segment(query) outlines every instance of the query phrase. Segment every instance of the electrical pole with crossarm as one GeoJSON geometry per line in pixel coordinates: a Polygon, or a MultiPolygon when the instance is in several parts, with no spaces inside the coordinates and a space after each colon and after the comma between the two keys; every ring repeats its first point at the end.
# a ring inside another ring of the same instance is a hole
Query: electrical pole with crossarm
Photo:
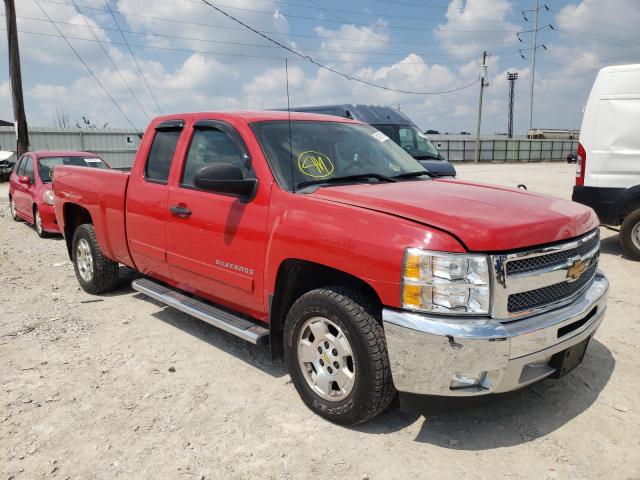
{"type": "Polygon", "coordinates": [[[487,71],[487,67],[486,63],[487,57],[487,53],[485,50],[483,53],[483,58],[481,67],[480,90],[478,113],[476,136],[475,163],[478,163],[480,159],[480,140],[481,120],[482,116],[483,96],[483,92],[485,87],[490,84],[486,81],[487,71]]]}
{"type": "Polygon", "coordinates": [[[507,72],[507,78],[509,82],[509,97],[508,120],[508,138],[513,138],[513,118],[514,96],[514,86],[515,82],[518,78],[518,73],[507,72]]]}
{"type": "Polygon", "coordinates": [[[24,103],[22,85],[20,61],[15,7],[14,0],[4,0],[5,4],[5,13],[8,42],[8,53],[9,61],[10,81],[17,141],[16,149],[18,156],[28,151],[29,147],[27,124],[24,103]]]}

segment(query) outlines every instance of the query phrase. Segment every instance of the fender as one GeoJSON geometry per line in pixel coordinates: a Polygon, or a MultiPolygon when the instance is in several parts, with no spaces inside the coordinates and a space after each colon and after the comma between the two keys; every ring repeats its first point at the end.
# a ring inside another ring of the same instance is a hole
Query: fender
{"type": "Polygon", "coordinates": [[[464,253],[465,249],[456,239],[447,233],[384,213],[283,191],[273,187],[265,268],[265,305],[269,305],[269,296],[274,293],[278,271],[282,263],[291,258],[312,262],[341,271],[359,279],[372,287],[384,305],[399,307],[400,297],[401,271],[404,253],[407,247],[419,247],[424,249],[464,253]]]}

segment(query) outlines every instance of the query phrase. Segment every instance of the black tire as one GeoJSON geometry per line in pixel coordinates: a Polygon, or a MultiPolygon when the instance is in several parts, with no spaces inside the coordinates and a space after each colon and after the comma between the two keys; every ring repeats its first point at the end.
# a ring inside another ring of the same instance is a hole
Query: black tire
{"type": "Polygon", "coordinates": [[[87,293],[96,294],[106,293],[113,290],[117,285],[118,281],[119,267],[118,263],[106,258],[103,254],[97,241],[94,228],[92,224],[82,224],[74,232],[72,244],[72,258],[77,279],[81,286],[87,293]],[[87,242],[92,260],[92,271],[91,275],[82,275],[78,263],[78,256],[79,258],[78,246],[82,241],[87,242]]]}
{"type": "Polygon", "coordinates": [[[640,209],[637,209],[626,216],[621,226],[619,236],[619,240],[624,251],[631,259],[640,261],[640,209]]]}
{"type": "Polygon", "coordinates": [[[41,222],[41,219],[39,223],[37,218],[39,214],[39,212],[37,206],[33,206],[34,227],[36,231],[36,232],[40,238],[46,238],[50,236],[50,234],[43,229],[41,222]]]}
{"type": "Polygon", "coordinates": [[[307,406],[321,416],[335,423],[347,425],[362,423],[374,417],[384,411],[394,399],[396,392],[393,384],[386,346],[384,332],[380,319],[380,310],[371,299],[350,289],[339,287],[328,287],[310,291],[297,300],[288,313],[284,330],[284,353],[293,384],[307,406]],[[301,329],[307,320],[313,317],[325,317],[339,327],[350,342],[355,368],[355,379],[350,393],[343,399],[338,401],[326,400],[311,389],[298,362],[298,344],[301,329]]]}
{"type": "Polygon", "coordinates": [[[21,222],[21,218],[18,216],[13,197],[9,196],[10,204],[10,214],[13,220],[17,222],[21,222]]]}

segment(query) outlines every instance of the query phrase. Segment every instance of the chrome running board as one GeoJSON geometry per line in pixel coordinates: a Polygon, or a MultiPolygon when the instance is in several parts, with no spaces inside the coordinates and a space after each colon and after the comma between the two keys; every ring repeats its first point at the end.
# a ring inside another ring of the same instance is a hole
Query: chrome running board
{"type": "Polygon", "coordinates": [[[269,341],[269,330],[259,324],[215,307],[205,302],[191,297],[148,279],[137,279],[132,282],[133,289],[160,302],[201,320],[256,345],[266,345],[269,341]]]}

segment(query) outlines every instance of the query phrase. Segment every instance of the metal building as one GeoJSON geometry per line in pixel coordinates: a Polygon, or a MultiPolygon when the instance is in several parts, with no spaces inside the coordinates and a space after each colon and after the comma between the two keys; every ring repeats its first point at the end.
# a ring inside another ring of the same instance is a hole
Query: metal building
{"type": "MultiPolygon", "coordinates": [[[[80,129],[76,128],[64,129],[45,127],[29,127],[30,150],[63,150],[88,151],[96,154],[103,158],[114,168],[126,168],[130,167],[138,147],[142,130],[124,129],[80,129]]],[[[6,150],[15,151],[16,143],[15,131],[13,127],[0,127],[0,150],[6,150]]]]}

